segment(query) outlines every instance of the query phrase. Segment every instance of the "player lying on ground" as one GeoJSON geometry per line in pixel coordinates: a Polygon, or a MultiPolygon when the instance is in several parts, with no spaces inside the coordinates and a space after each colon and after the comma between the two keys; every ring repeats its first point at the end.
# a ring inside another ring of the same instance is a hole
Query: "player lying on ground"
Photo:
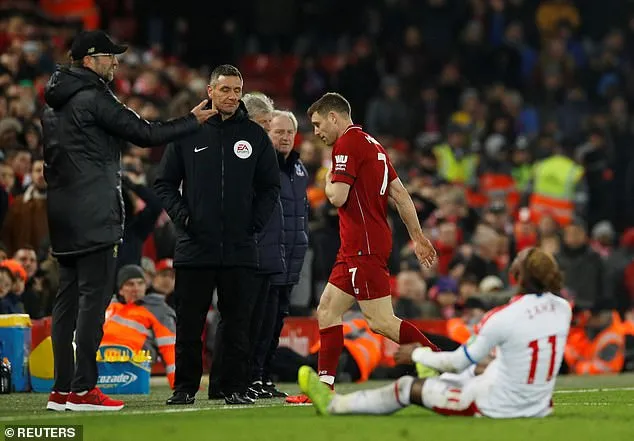
{"type": "Polygon", "coordinates": [[[496,418],[542,417],[552,413],[552,395],[570,327],[571,309],[568,302],[554,294],[561,289],[561,274],[552,256],[534,247],[520,253],[511,268],[519,283],[522,294],[516,296],[507,304],[491,311],[480,323],[475,335],[467,344],[452,352],[432,352],[425,348],[408,345],[401,348],[396,357],[397,362],[415,362],[443,372],[461,372],[488,356],[492,349],[496,349],[496,357],[487,367],[481,375],[475,376],[465,373],[456,381],[441,377],[422,379],[406,376],[385,387],[357,392],[347,395],[337,395],[321,382],[313,370],[305,366],[299,370],[299,386],[311,399],[319,414],[390,414],[412,404],[419,405],[444,415],[481,416],[496,418]]]}

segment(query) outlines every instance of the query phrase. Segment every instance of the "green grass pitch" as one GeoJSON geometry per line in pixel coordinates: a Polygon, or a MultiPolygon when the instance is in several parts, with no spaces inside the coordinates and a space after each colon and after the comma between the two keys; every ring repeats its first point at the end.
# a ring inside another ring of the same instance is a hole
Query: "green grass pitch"
{"type": "MultiPolygon", "coordinates": [[[[206,386],[198,393],[195,405],[187,407],[169,407],[164,404],[170,393],[163,379],[153,379],[152,392],[148,395],[131,395],[121,396],[127,403],[123,411],[110,413],[96,413],[48,412],[44,410],[47,396],[43,394],[22,394],[0,395],[0,425],[24,423],[38,425],[83,424],[85,441],[166,440],[182,441],[211,440],[307,440],[365,440],[387,441],[392,440],[502,441],[517,440],[543,441],[547,440],[604,441],[634,440],[634,375],[595,377],[559,377],[555,397],[555,414],[545,419],[496,421],[484,418],[443,417],[414,406],[391,416],[357,416],[317,417],[312,406],[297,406],[285,405],[282,400],[260,400],[255,406],[241,407],[227,407],[220,401],[206,400],[206,386]]],[[[378,382],[370,382],[362,385],[344,384],[338,386],[338,391],[343,392],[383,384],[378,382]]],[[[297,393],[297,385],[280,385],[286,392],[297,393]]]]}

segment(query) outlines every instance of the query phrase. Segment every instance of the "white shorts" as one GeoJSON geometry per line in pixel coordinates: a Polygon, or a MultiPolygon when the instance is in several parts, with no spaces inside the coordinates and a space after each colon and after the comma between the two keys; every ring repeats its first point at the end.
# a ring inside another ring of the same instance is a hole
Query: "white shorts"
{"type": "Polygon", "coordinates": [[[443,415],[462,416],[483,416],[478,408],[476,402],[477,398],[482,396],[487,393],[490,385],[486,377],[479,376],[459,375],[445,375],[426,379],[424,384],[422,393],[423,397],[423,403],[425,407],[435,412],[443,415]]]}

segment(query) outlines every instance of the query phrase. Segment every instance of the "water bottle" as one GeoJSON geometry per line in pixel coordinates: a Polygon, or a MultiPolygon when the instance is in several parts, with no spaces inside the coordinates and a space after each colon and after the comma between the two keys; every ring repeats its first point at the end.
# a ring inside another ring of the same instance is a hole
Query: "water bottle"
{"type": "Polygon", "coordinates": [[[11,368],[11,364],[5,356],[0,362],[0,394],[10,394],[12,391],[11,368]]]}

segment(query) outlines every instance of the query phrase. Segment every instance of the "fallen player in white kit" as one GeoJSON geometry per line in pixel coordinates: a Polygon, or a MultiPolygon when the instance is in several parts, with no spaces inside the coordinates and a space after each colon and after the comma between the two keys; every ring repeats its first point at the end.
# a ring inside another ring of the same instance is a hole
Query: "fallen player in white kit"
{"type": "Polygon", "coordinates": [[[453,352],[432,352],[418,345],[405,345],[400,348],[395,358],[398,363],[418,363],[440,372],[459,373],[423,379],[408,376],[402,377],[390,385],[377,389],[361,391],[346,395],[337,395],[321,382],[311,367],[304,366],[300,369],[298,379],[300,388],[310,398],[319,414],[390,414],[413,404],[421,406],[443,415],[482,416],[494,418],[543,417],[552,413],[552,396],[558,371],[561,365],[571,321],[571,306],[566,300],[554,294],[561,289],[562,277],[558,267],[552,256],[537,248],[531,248],[519,253],[510,270],[516,278],[522,293],[512,298],[508,303],[489,312],[478,325],[476,333],[469,342],[453,352]],[[474,370],[476,364],[486,359],[494,348],[496,356],[481,375],[475,375],[474,370]]]}

